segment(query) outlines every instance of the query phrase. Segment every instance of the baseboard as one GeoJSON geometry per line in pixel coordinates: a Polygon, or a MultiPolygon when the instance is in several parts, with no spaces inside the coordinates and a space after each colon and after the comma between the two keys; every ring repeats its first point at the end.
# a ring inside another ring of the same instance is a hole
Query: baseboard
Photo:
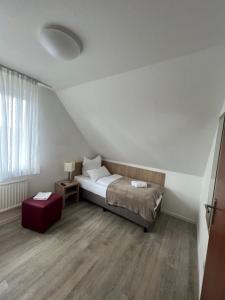
{"type": "Polygon", "coordinates": [[[15,205],[14,206],[3,209],[0,210],[0,213],[6,212],[12,210],[21,206],[23,204],[20,203],[15,205]]]}
{"type": "Polygon", "coordinates": [[[196,221],[181,215],[167,210],[162,209],[162,212],[166,214],[181,220],[185,221],[189,223],[195,224],[195,226],[197,222],[196,221]]]}

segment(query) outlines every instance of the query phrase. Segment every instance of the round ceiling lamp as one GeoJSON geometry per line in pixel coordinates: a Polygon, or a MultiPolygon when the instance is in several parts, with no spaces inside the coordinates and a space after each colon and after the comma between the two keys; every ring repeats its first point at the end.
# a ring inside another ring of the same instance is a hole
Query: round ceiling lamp
{"type": "Polygon", "coordinates": [[[72,32],[66,28],[61,26],[55,25],[51,25],[53,26],[48,26],[43,28],[40,33],[39,39],[41,44],[46,51],[51,55],[57,58],[65,60],[71,60],[75,58],[80,54],[82,50],[82,46],[80,41],[78,37],[72,32]]]}

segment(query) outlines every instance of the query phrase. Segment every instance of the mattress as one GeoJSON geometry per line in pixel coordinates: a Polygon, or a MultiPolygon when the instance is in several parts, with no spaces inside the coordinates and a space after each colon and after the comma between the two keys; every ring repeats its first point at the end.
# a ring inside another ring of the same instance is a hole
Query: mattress
{"type": "MultiPolygon", "coordinates": [[[[89,177],[81,175],[73,177],[79,182],[79,183],[81,187],[82,188],[88,191],[98,195],[104,198],[106,198],[106,193],[108,185],[122,176],[115,174],[100,179],[96,182],[93,182],[89,177]]],[[[162,199],[162,194],[156,201],[156,207],[153,209],[156,210],[159,205],[160,204],[162,199]]]]}
{"type": "Polygon", "coordinates": [[[81,176],[76,176],[74,177],[79,183],[81,187],[82,188],[88,191],[98,195],[104,198],[106,198],[106,194],[107,186],[105,186],[99,183],[95,182],[93,182],[90,178],[86,176],[80,175],[81,176]]]}

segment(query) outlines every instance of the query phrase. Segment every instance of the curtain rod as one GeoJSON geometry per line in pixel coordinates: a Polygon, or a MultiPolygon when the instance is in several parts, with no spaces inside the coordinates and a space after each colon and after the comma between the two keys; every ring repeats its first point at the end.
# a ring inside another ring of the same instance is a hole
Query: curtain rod
{"type": "Polygon", "coordinates": [[[51,89],[52,89],[52,86],[49,85],[43,82],[32,77],[18,71],[2,64],[0,64],[0,67],[10,70],[10,71],[15,72],[21,75],[31,79],[38,83],[39,84],[51,89]]]}

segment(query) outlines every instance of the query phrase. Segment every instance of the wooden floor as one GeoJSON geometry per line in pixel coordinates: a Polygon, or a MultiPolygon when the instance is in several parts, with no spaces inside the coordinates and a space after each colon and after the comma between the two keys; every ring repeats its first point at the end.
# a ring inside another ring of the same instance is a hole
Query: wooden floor
{"type": "MultiPolygon", "coordinates": [[[[195,226],[163,214],[161,214],[152,232],[144,234],[140,227],[108,212],[103,212],[101,208],[85,202],[70,205],[64,210],[62,220],[56,224],[45,234],[39,234],[21,227],[17,209],[15,212],[16,218],[12,217],[13,213],[5,215],[9,219],[1,222],[0,231],[0,299],[18,300],[23,299],[35,300],[40,299],[50,299],[59,300],[63,299],[96,300],[176,300],[196,300],[198,291],[197,285],[196,246],[196,231],[195,226]]],[[[1,214],[0,219],[4,219],[4,214],[1,214]]]]}

